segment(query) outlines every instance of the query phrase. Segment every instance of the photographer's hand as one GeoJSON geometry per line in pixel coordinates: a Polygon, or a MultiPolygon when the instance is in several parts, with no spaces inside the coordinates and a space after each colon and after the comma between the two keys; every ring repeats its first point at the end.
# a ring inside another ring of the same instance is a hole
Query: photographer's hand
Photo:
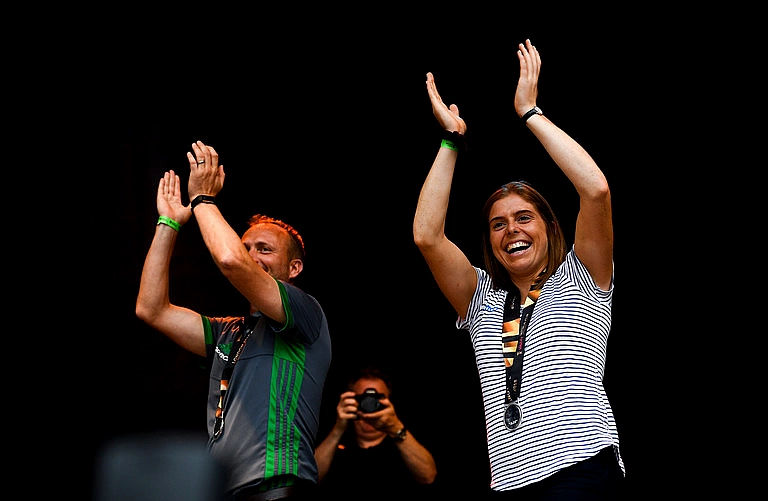
{"type": "Polygon", "coordinates": [[[376,429],[385,433],[391,437],[398,433],[404,426],[397,416],[394,406],[386,396],[380,399],[381,408],[377,411],[370,413],[364,413],[358,410],[357,414],[358,418],[363,420],[376,429]]]}
{"type": "Polygon", "coordinates": [[[358,402],[355,398],[355,393],[351,391],[348,391],[341,394],[336,410],[337,412],[337,426],[346,427],[349,421],[357,419],[358,402]]]}
{"type": "MultiPolygon", "coordinates": [[[[431,453],[409,432],[404,439],[396,441],[397,447],[407,467],[417,482],[424,484],[429,484],[433,482],[437,473],[435,461],[431,453]]],[[[360,419],[366,422],[380,431],[394,438],[401,430],[405,429],[404,423],[398,418],[394,406],[387,397],[379,399],[383,408],[375,412],[360,415],[360,419]]]]}
{"type": "Polygon", "coordinates": [[[346,430],[349,423],[357,419],[357,410],[358,404],[355,398],[355,393],[350,390],[341,394],[336,409],[337,414],[335,424],[328,435],[315,449],[315,457],[318,467],[318,481],[322,481],[329,469],[339,443],[346,430]]]}

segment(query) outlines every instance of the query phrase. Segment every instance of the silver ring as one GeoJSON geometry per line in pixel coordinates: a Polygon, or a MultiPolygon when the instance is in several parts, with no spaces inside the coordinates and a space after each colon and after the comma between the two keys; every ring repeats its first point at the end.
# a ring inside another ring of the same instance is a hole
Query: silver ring
{"type": "Polygon", "coordinates": [[[205,162],[204,158],[203,160],[198,160],[197,163],[199,165],[206,163],[205,162]]]}

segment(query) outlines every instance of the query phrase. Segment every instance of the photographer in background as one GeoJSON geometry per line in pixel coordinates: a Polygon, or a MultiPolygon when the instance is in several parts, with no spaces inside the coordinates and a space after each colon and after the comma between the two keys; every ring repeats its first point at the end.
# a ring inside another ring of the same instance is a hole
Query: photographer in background
{"type": "Polygon", "coordinates": [[[315,457],[318,467],[319,492],[335,496],[331,499],[384,499],[392,496],[411,493],[428,494],[436,477],[437,471],[433,456],[410,432],[399,418],[390,399],[392,386],[389,376],[380,370],[372,367],[366,367],[358,372],[348,383],[347,390],[341,394],[336,409],[336,422],[329,434],[316,448],[315,457]]]}

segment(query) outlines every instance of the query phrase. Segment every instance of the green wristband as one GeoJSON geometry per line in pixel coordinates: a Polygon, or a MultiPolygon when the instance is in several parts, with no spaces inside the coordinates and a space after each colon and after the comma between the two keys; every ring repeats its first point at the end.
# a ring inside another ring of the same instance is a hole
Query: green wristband
{"type": "Polygon", "coordinates": [[[169,217],[160,215],[162,216],[158,216],[157,224],[164,224],[172,228],[173,229],[177,232],[179,232],[181,225],[176,221],[169,217]]]}
{"type": "Polygon", "coordinates": [[[441,146],[442,147],[455,151],[459,151],[455,144],[451,141],[447,139],[442,139],[441,146]]]}
{"type": "Polygon", "coordinates": [[[466,140],[465,136],[457,131],[446,131],[443,133],[441,146],[450,150],[463,152],[467,151],[467,147],[466,140]]]}

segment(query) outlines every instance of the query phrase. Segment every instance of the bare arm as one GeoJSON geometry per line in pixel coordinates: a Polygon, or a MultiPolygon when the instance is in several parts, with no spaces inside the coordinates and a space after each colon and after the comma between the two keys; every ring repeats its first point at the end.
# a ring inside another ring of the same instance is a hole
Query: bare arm
{"type": "MultiPolygon", "coordinates": [[[[414,241],[425,259],[440,289],[458,314],[463,317],[468,309],[476,284],[476,272],[463,252],[445,236],[445,221],[453,176],[458,154],[457,151],[441,147],[438,152],[420,192],[413,223],[414,241]]],[[[459,115],[458,107],[454,104],[449,107],[444,104],[437,90],[432,73],[427,73],[427,88],[434,114],[441,126],[447,131],[457,131],[461,134],[466,133],[466,125],[459,115]]]]}
{"type": "Polygon", "coordinates": [[[411,432],[408,432],[404,440],[397,442],[398,448],[403,459],[406,465],[417,482],[423,484],[430,484],[435,480],[437,473],[436,464],[432,455],[413,435],[411,432]]]}
{"type": "Polygon", "coordinates": [[[355,399],[355,393],[350,390],[341,394],[336,410],[337,414],[336,420],[333,428],[323,441],[317,446],[314,454],[318,468],[318,481],[321,482],[324,478],[329,470],[339,444],[351,420],[357,419],[357,409],[358,405],[355,399]]]}
{"type": "MultiPolygon", "coordinates": [[[[554,161],[571,182],[579,195],[580,203],[576,226],[574,245],[576,254],[589,271],[598,286],[605,290],[609,287],[613,269],[613,233],[611,200],[609,186],[603,173],[588,153],[573,139],[543,115],[534,115],[525,122],[554,161]]],[[[520,64],[520,77],[515,97],[515,106],[517,113],[521,116],[536,105],[537,85],[541,63],[541,58],[536,48],[527,39],[526,44],[519,44],[518,57],[520,64]]]]}
{"type": "MultiPolygon", "coordinates": [[[[191,310],[171,304],[169,298],[169,270],[172,253],[178,235],[175,230],[164,224],[157,224],[154,237],[144,263],[135,310],[137,317],[164,334],[182,347],[198,355],[205,356],[204,332],[201,318],[199,314],[191,310]]],[[[182,205],[180,195],[179,177],[172,170],[165,173],[158,186],[157,203],[159,215],[169,217],[182,225],[188,221],[191,215],[189,208],[182,205]]]]}
{"type": "MultiPolygon", "coordinates": [[[[432,455],[409,431],[403,440],[396,440],[397,447],[404,462],[416,481],[422,484],[432,484],[437,474],[436,464],[432,455]]],[[[391,401],[387,398],[381,398],[382,410],[367,415],[375,427],[383,431],[392,438],[406,426],[400,420],[391,401]]]]}
{"type": "MultiPolygon", "coordinates": [[[[278,286],[274,278],[270,275],[250,257],[240,238],[223,217],[217,206],[203,203],[195,208],[194,213],[205,243],[218,268],[237,290],[247,298],[253,310],[257,310],[277,322],[284,323],[286,318],[278,286]]],[[[197,141],[192,145],[194,153],[187,153],[190,166],[190,176],[188,189],[190,201],[201,194],[216,196],[223,187],[225,175],[223,167],[218,164],[218,154],[214,148],[197,141]]]]}
{"type": "MultiPolygon", "coordinates": [[[[333,428],[322,442],[316,447],[315,456],[318,467],[318,481],[322,482],[329,470],[338,446],[349,424],[356,419],[364,419],[372,426],[393,438],[404,426],[397,416],[392,403],[386,398],[381,399],[382,409],[365,415],[358,411],[358,405],[353,391],[348,391],[341,394],[337,409],[337,417],[333,428]]],[[[437,471],[435,462],[431,453],[408,432],[405,439],[397,442],[397,446],[405,465],[418,483],[431,484],[436,477],[437,471]]]]}
{"type": "MultiPolygon", "coordinates": [[[[404,439],[396,441],[397,447],[404,462],[414,479],[420,484],[431,484],[436,477],[437,472],[436,465],[432,454],[413,436],[411,432],[407,432],[404,439]]],[[[365,414],[359,413],[358,419],[363,419],[377,429],[394,438],[405,426],[396,413],[395,407],[389,399],[385,397],[380,400],[382,408],[376,412],[365,414]]]]}

